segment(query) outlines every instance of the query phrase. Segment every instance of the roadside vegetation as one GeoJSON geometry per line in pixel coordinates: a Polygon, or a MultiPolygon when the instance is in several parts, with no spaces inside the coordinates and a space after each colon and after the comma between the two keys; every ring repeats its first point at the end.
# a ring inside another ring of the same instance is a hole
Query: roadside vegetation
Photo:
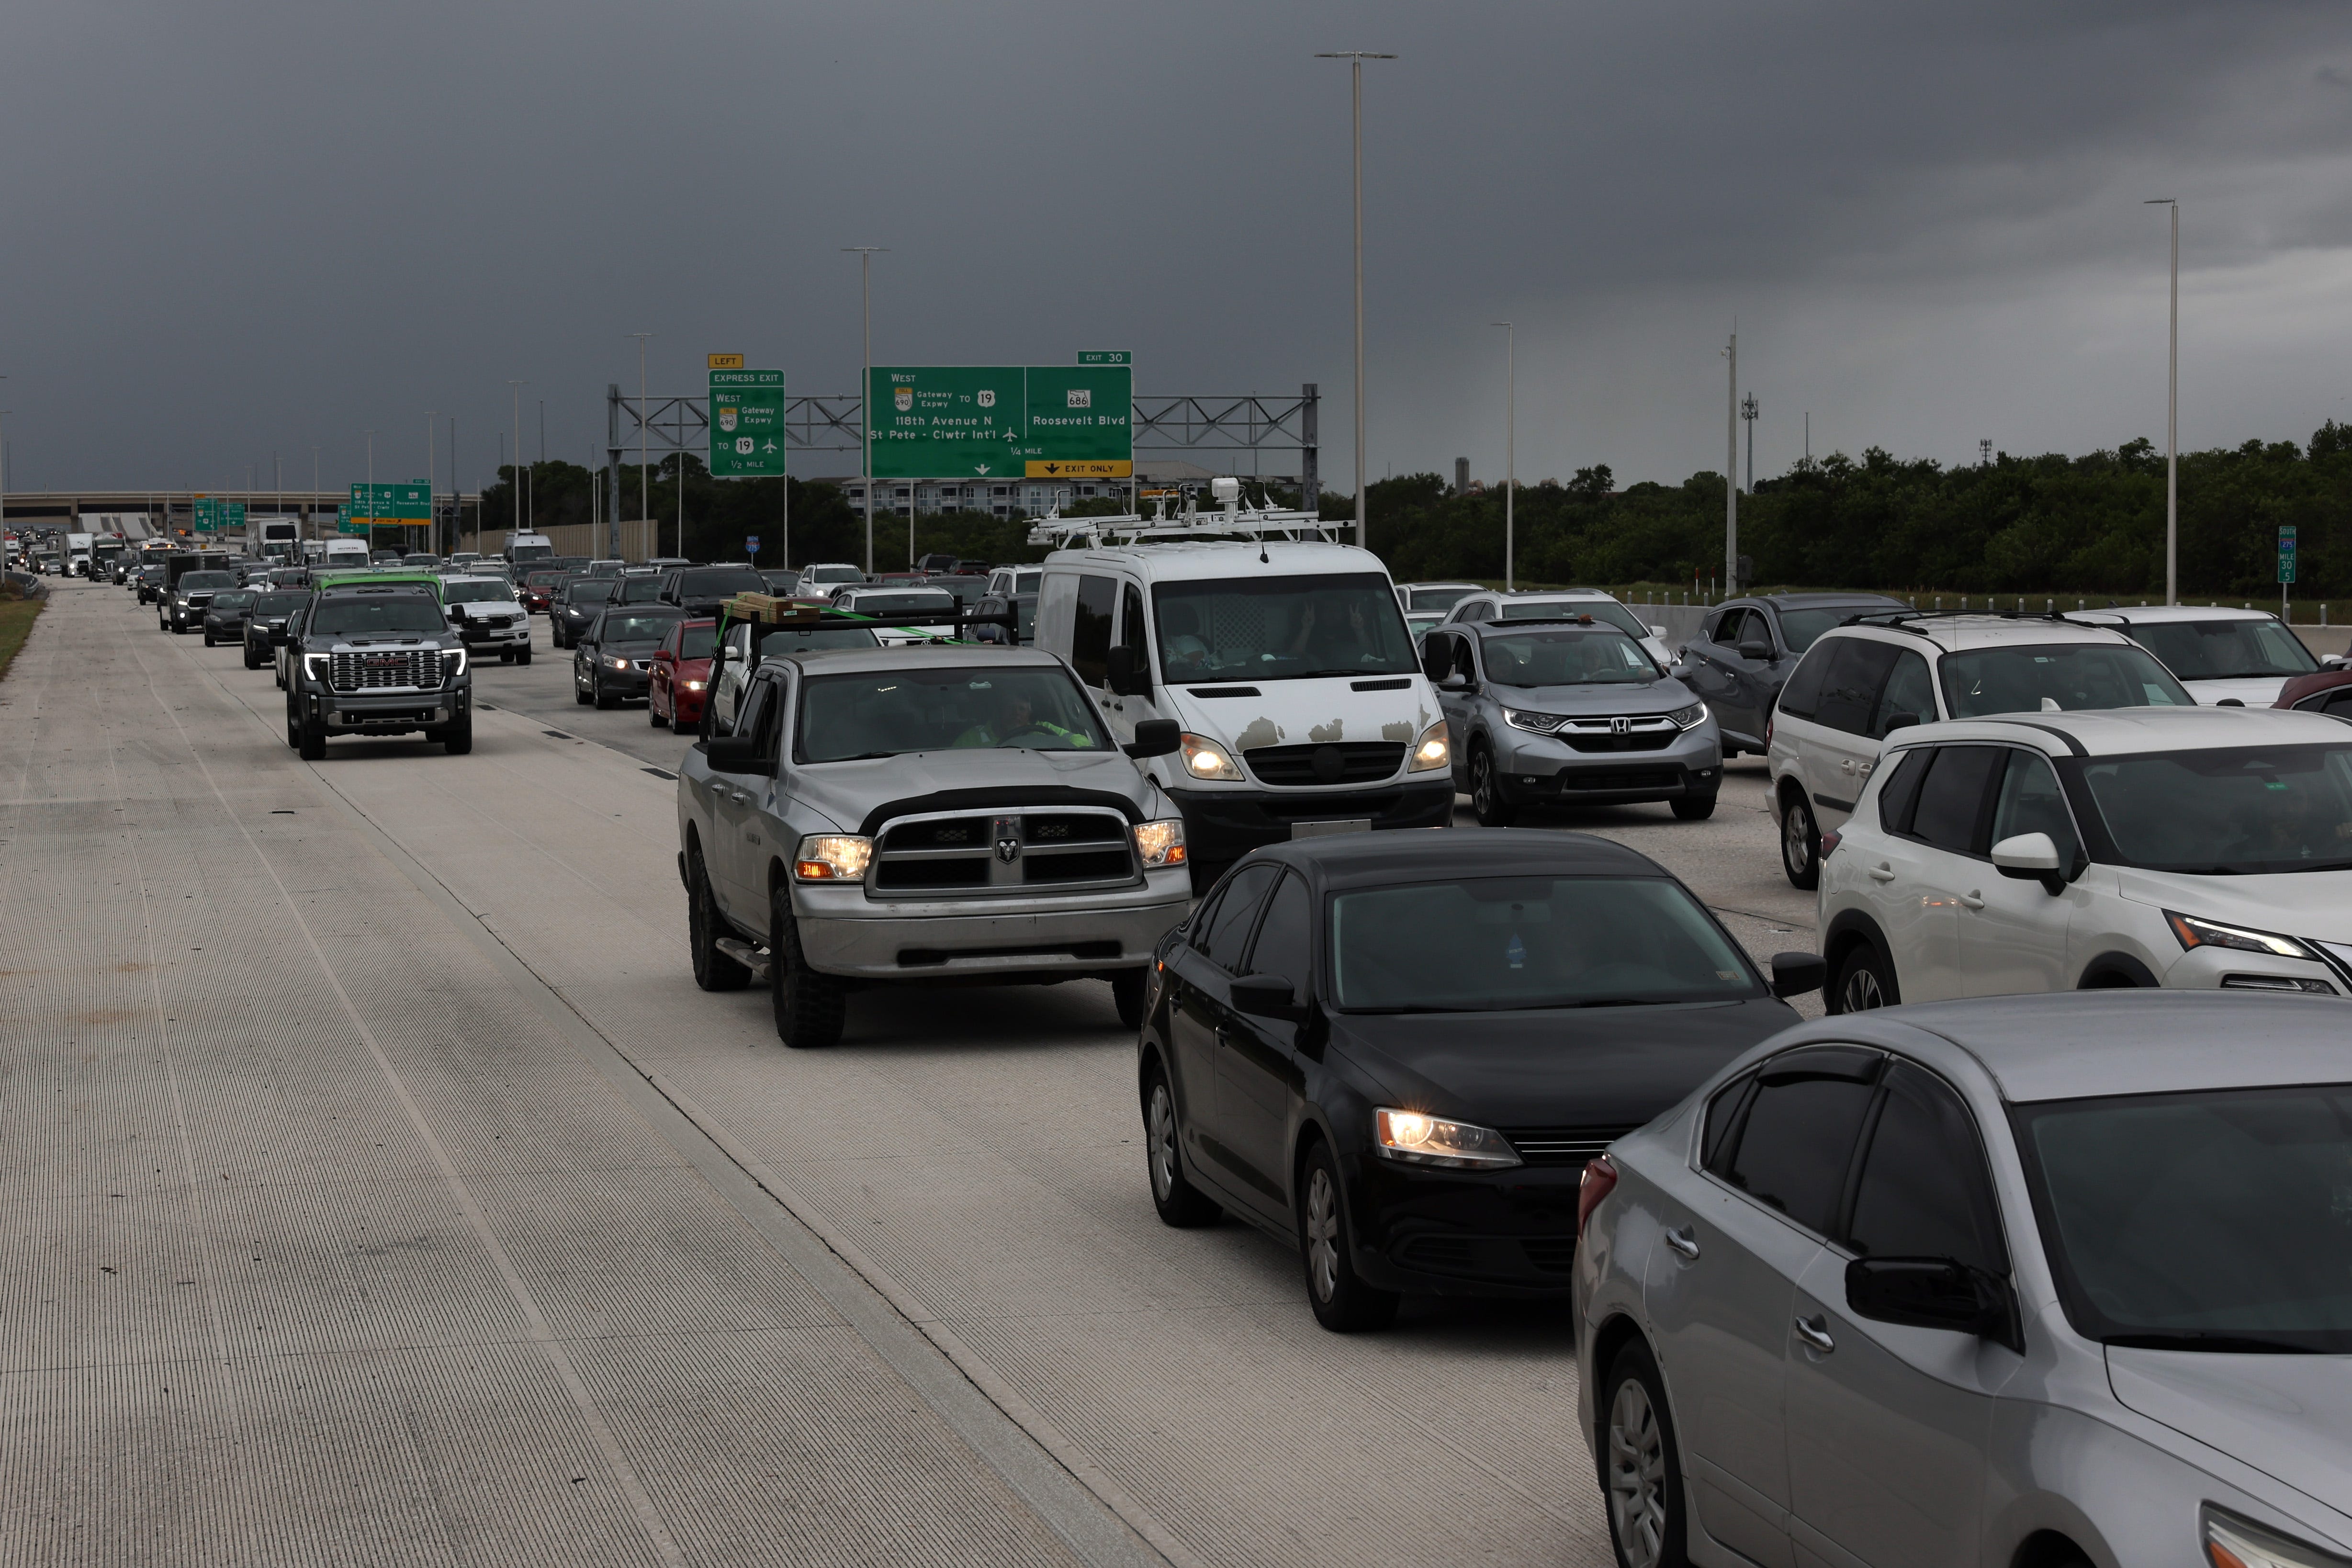
{"type": "Polygon", "coordinates": [[[28,638],[33,624],[44,606],[46,600],[21,598],[15,588],[0,586],[0,679],[5,679],[15,656],[28,638]]]}

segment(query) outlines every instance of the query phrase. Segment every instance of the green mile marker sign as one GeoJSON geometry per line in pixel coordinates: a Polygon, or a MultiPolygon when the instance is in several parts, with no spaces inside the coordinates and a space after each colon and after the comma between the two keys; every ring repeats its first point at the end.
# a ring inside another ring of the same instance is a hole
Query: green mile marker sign
{"type": "Polygon", "coordinates": [[[709,376],[709,468],[715,479],[783,477],[786,473],[785,416],[785,379],[783,371],[740,368],[741,355],[712,354],[709,376]],[[719,361],[730,362],[736,368],[721,368],[719,361]]]}

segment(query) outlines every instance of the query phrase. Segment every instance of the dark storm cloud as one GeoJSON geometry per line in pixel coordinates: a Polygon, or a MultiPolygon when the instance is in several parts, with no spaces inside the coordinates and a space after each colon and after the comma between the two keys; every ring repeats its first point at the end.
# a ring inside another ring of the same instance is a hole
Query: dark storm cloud
{"type": "Polygon", "coordinates": [[[785,366],[797,390],[849,390],[858,365],[856,264],[838,247],[876,243],[875,353],[886,361],[1060,361],[1078,347],[1133,347],[1147,391],[1325,390],[1326,475],[1349,471],[1347,70],[1317,49],[1393,49],[1366,72],[1371,468],[1501,466],[1501,318],[1519,322],[1521,476],[1607,461],[1622,476],[1671,479],[1724,460],[1722,336],[1740,321],[1742,378],[1763,400],[1759,472],[1796,458],[1810,409],[1816,450],[1872,443],[1958,461],[1982,435],[2012,450],[2080,449],[2162,430],[2165,217],[2145,196],[2183,199],[2183,441],[2302,436],[2341,405],[2352,202],[2352,52],[2339,5],[2229,4],[1908,5],[79,5],[23,0],[0,47],[0,130],[10,149],[0,240],[0,384],[17,487],[236,485],[273,453],[306,481],[314,443],[329,485],[357,477],[373,427],[380,478],[422,469],[426,410],[458,416],[467,485],[484,478],[521,377],[527,452],[545,398],[550,454],[583,459],[601,443],[604,384],[635,384],[635,330],[651,331],[655,390],[689,389],[709,348],[785,366]]]}

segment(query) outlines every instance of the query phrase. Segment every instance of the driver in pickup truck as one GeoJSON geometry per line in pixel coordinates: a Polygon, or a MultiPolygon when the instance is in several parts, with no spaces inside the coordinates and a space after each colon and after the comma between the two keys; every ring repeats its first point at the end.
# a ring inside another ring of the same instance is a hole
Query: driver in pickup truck
{"type": "Polygon", "coordinates": [[[951,743],[957,748],[1004,746],[1024,733],[1043,732],[1061,739],[1067,747],[1087,748],[1093,745],[1091,737],[1034,717],[1031,700],[1020,691],[1012,690],[995,694],[993,720],[970,727],[951,743]]]}

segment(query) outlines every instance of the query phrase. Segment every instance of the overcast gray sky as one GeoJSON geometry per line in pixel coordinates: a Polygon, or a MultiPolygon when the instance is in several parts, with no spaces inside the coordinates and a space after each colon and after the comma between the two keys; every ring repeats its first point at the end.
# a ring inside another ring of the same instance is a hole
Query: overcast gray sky
{"type": "Polygon", "coordinates": [[[742,350],[803,391],[853,390],[859,360],[856,244],[890,247],[875,263],[874,352],[882,363],[1065,363],[1079,348],[1131,347],[1142,392],[1324,391],[1325,476],[1345,489],[1351,468],[1347,68],[1316,50],[1392,50],[1365,73],[1370,463],[1372,472],[1503,467],[1504,319],[1518,322],[1518,472],[1528,480],[1604,461],[1623,479],[1675,479],[1724,462],[1724,338],[1738,317],[1742,384],[1760,399],[1756,470],[1775,474],[1811,446],[1972,461],[1980,436],[2012,452],[2078,451],[2163,433],[2166,217],[2144,197],[2182,199],[2182,445],[2304,437],[2326,416],[2352,416],[2352,27],[2340,3],[1632,4],[839,4],[213,0],[14,0],[0,35],[0,387],[16,489],[110,485],[232,489],[278,455],[289,480],[358,479],[373,427],[379,479],[422,474],[426,410],[457,416],[463,484],[483,481],[523,377],[525,446],[579,461],[602,444],[605,384],[636,384],[635,331],[648,331],[654,391],[698,390],[706,350],[742,350]]]}

